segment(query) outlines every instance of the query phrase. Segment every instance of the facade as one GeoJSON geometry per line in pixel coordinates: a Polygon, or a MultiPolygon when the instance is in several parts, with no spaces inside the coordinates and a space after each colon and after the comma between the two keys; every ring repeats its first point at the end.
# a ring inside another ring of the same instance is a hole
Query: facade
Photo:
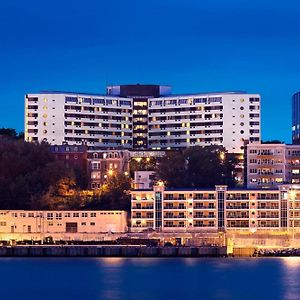
{"type": "Polygon", "coordinates": [[[31,235],[38,236],[42,239],[48,236],[54,236],[57,238],[69,238],[78,234],[89,234],[112,233],[123,233],[127,231],[127,215],[125,211],[35,211],[13,210],[2,210],[0,213],[0,240],[7,240],[7,236],[14,237],[25,235],[29,236],[31,235]]]}
{"type": "Polygon", "coordinates": [[[296,92],[292,97],[292,143],[295,144],[300,144],[300,92],[296,92]]]}
{"type": "Polygon", "coordinates": [[[149,147],[153,149],[175,149],[193,146],[207,146],[212,144],[224,146],[229,153],[241,153],[243,148],[243,143],[247,138],[251,141],[260,141],[260,96],[248,94],[241,92],[230,92],[228,93],[215,93],[188,95],[171,96],[151,99],[149,103],[149,147]]]}
{"type": "Polygon", "coordinates": [[[67,168],[70,167],[77,168],[83,171],[86,171],[87,167],[87,146],[83,145],[53,145],[49,147],[51,152],[57,160],[64,162],[67,168]]]}
{"type": "Polygon", "coordinates": [[[83,143],[89,146],[99,147],[105,149],[151,149],[155,150],[178,149],[194,146],[222,145],[231,153],[242,153],[243,140],[260,141],[260,96],[256,94],[249,94],[242,92],[207,93],[184,95],[171,95],[171,88],[167,86],[151,85],[123,85],[119,86],[107,86],[107,95],[59,92],[43,92],[36,94],[28,94],[25,98],[25,141],[45,141],[51,144],[62,144],[79,145],[83,143]]]}
{"type": "Polygon", "coordinates": [[[134,184],[134,189],[142,189],[140,190],[147,189],[152,189],[153,187],[155,176],[156,173],[153,171],[135,171],[134,174],[134,179],[133,186],[134,184]]]}
{"type": "Polygon", "coordinates": [[[133,190],[131,202],[131,231],[136,232],[144,231],[150,228],[162,232],[236,232],[240,231],[257,232],[268,231],[293,232],[300,231],[300,185],[282,185],[277,189],[269,190],[257,189],[247,190],[243,189],[235,190],[230,190],[225,186],[216,186],[215,189],[197,190],[166,190],[163,185],[156,186],[151,190],[133,190]]]}
{"type": "Polygon", "coordinates": [[[248,188],[271,188],[278,185],[285,184],[300,184],[300,145],[270,144],[253,143],[245,146],[245,170],[246,184],[248,188]]]}
{"type": "Polygon", "coordinates": [[[129,168],[130,154],[128,150],[111,150],[107,151],[103,150],[97,150],[89,149],[88,152],[88,164],[89,184],[91,189],[95,189],[100,188],[102,184],[106,181],[108,177],[119,174],[123,174],[129,177],[129,168]]]}

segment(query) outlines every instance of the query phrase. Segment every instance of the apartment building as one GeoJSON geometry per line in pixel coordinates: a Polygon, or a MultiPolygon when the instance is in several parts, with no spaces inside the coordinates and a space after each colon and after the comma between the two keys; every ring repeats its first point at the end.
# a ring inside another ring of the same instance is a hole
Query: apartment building
{"type": "Polygon", "coordinates": [[[111,176],[114,176],[120,174],[124,174],[125,176],[129,176],[129,168],[130,154],[128,150],[108,150],[110,151],[102,150],[90,149],[87,154],[87,158],[89,182],[89,188],[94,189],[100,188],[103,183],[111,176]]]}
{"type": "Polygon", "coordinates": [[[300,92],[296,92],[292,97],[292,143],[295,144],[300,144],[300,92]]]}
{"type": "Polygon", "coordinates": [[[55,159],[63,162],[67,168],[75,168],[80,169],[80,170],[85,172],[87,169],[87,146],[83,145],[51,145],[50,147],[50,151],[54,156],[55,159]]]}
{"type": "Polygon", "coordinates": [[[15,239],[23,239],[33,237],[42,239],[48,236],[54,237],[57,239],[67,239],[79,237],[81,235],[96,235],[102,233],[123,233],[127,231],[127,213],[124,211],[36,211],[14,210],[0,210],[0,240],[15,239]]]}
{"type": "Polygon", "coordinates": [[[25,96],[25,141],[43,141],[53,144],[62,144],[79,145],[83,143],[105,149],[151,149],[155,150],[178,149],[194,146],[205,146],[213,144],[224,146],[230,153],[242,153],[243,140],[260,141],[260,96],[256,94],[248,94],[244,92],[201,93],[186,95],[172,95],[170,86],[150,85],[122,85],[120,86],[108,86],[106,95],[63,92],[43,92],[36,94],[29,94],[25,96]]]}
{"type": "Polygon", "coordinates": [[[260,96],[248,94],[241,92],[230,92],[228,93],[213,93],[190,95],[171,96],[152,99],[149,102],[149,146],[153,149],[175,149],[192,146],[222,145],[231,153],[242,153],[243,145],[245,138],[251,141],[260,141],[260,96]]]}
{"type": "Polygon", "coordinates": [[[255,189],[228,189],[227,186],[216,186],[215,189],[208,189],[190,190],[186,189],[178,190],[167,190],[162,184],[154,187],[152,190],[133,190],[131,194],[131,230],[134,232],[146,231],[150,228],[158,231],[167,232],[218,232],[223,231],[228,232],[249,231],[247,232],[266,231],[300,231],[300,185],[283,185],[276,189],[271,190],[255,189]]]}
{"type": "Polygon", "coordinates": [[[58,92],[42,92],[38,94],[30,94],[25,96],[25,141],[32,141],[47,142],[51,144],[59,144],[80,145],[84,143],[89,146],[101,146],[105,148],[115,148],[120,147],[125,148],[132,148],[132,99],[99,95],[58,92]]]}
{"type": "Polygon", "coordinates": [[[248,188],[271,188],[278,185],[285,184],[300,184],[300,145],[274,144],[269,144],[253,143],[245,145],[245,156],[244,154],[245,162],[245,181],[248,188]]]}

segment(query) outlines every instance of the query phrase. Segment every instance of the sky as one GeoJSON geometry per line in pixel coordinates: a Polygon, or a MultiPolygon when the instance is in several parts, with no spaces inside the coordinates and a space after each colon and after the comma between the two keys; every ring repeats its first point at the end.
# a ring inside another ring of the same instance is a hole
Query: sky
{"type": "Polygon", "coordinates": [[[278,139],[287,143],[291,143],[291,96],[300,89],[300,1],[228,0],[104,0],[87,0],[83,1],[69,0],[8,0],[0,3],[0,127],[11,127],[23,132],[24,126],[24,94],[45,90],[56,90],[104,93],[106,84],[133,84],[137,83],[171,85],[175,94],[186,93],[241,90],[262,95],[262,140],[278,139]]]}

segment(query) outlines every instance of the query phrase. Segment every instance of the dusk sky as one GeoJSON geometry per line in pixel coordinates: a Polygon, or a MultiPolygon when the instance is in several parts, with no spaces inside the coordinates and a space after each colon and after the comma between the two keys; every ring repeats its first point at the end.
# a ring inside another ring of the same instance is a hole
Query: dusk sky
{"type": "Polygon", "coordinates": [[[25,0],[1,1],[0,10],[0,127],[12,127],[23,132],[24,114],[24,94],[44,90],[56,90],[104,93],[106,84],[126,84],[130,83],[165,84],[173,86],[173,94],[213,91],[243,90],[251,93],[260,93],[262,97],[262,140],[277,139],[291,143],[291,95],[300,90],[300,1],[227,0],[204,1],[152,0],[108,1],[96,0],[74,1],[55,0],[49,1],[25,0]]]}

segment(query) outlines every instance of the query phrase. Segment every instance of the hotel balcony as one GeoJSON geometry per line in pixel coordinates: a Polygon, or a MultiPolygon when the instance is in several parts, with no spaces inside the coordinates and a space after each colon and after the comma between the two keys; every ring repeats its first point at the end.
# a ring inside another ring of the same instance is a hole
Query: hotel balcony
{"type": "Polygon", "coordinates": [[[130,209],[135,210],[152,210],[155,208],[152,206],[140,206],[142,207],[136,206],[132,206],[132,208],[130,209]]]}
{"type": "Polygon", "coordinates": [[[176,206],[170,207],[172,206],[166,206],[162,209],[167,210],[185,210],[188,208],[185,206],[176,206]]]}

